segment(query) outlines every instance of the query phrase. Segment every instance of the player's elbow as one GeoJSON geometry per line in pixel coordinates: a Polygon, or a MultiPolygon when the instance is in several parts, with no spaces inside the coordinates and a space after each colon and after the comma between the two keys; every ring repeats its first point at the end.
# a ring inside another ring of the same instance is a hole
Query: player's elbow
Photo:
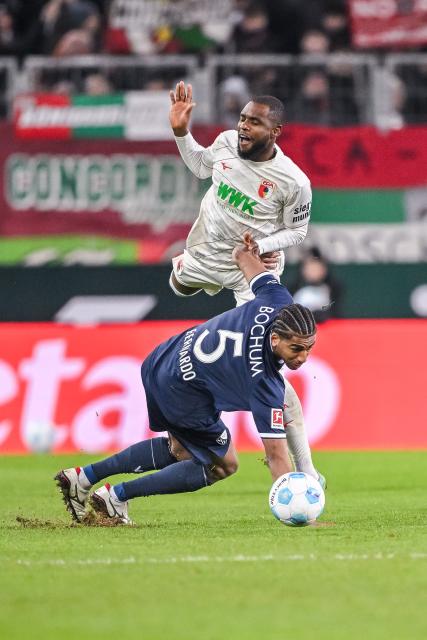
{"type": "Polygon", "coordinates": [[[304,240],[307,234],[308,229],[308,225],[304,225],[304,226],[296,230],[296,242],[297,244],[301,244],[304,240]]]}

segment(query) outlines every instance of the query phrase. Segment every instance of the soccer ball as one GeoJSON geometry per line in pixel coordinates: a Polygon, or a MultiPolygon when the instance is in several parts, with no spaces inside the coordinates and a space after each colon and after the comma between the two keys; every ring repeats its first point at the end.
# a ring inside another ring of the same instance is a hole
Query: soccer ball
{"type": "Polygon", "coordinates": [[[315,478],[305,473],[299,472],[290,472],[279,477],[274,483],[270,491],[269,498],[269,503],[271,511],[276,518],[286,525],[293,526],[305,526],[311,524],[322,514],[325,503],[325,497],[324,492],[320,484],[315,478]]]}
{"type": "Polygon", "coordinates": [[[36,453],[47,453],[51,451],[55,443],[55,438],[56,434],[54,426],[52,424],[41,422],[35,422],[31,421],[26,424],[22,434],[23,441],[31,452],[36,453]]]}

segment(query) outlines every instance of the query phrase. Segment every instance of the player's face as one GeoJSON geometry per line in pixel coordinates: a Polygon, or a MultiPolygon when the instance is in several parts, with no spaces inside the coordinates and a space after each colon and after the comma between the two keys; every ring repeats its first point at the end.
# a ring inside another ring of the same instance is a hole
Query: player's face
{"type": "Polygon", "coordinates": [[[273,352],[276,357],[283,360],[288,368],[292,370],[298,369],[301,365],[305,363],[316,341],[316,335],[310,336],[309,337],[303,336],[293,335],[290,339],[286,339],[273,332],[271,335],[271,344],[273,352]]]}
{"type": "Polygon", "coordinates": [[[238,132],[238,153],[241,158],[256,161],[264,161],[270,159],[273,154],[274,143],[281,130],[281,126],[269,118],[270,106],[251,102],[249,102],[244,108],[241,113],[237,128],[238,132]]]}

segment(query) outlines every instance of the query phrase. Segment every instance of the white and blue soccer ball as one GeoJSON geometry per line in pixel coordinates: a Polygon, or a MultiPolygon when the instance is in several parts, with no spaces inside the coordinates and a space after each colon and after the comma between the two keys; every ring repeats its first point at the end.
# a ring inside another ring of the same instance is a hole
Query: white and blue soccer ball
{"type": "Polygon", "coordinates": [[[293,526],[305,526],[314,523],[318,517],[322,514],[325,503],[325,495],[323,490],[317,479],[305,473],[299,472],[291,472],[281,476],[274,482],[269,495],[269,503],[271,511],[276,518],[286,525],[293,526]]]}
{"type": "Polygon", "coordinates": [[[48,453],[53,449],[56,438],[56,433],[55,428],[51,423],[29,421],[23,429],[22,438],[25,444],[32,453],[48,453]]]}

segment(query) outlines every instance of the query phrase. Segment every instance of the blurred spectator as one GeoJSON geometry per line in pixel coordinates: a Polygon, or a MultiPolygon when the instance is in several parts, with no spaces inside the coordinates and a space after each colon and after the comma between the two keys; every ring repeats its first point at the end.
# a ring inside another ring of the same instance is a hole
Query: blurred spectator
{"type": "Polygon", "coordinates": [[[346,8],[341,1],[340,2],[332,3],[326,8],[321,20],[322,29],[329,38],[330,46],[330,51],[345,51],[351,49],[351,38],[347,15],[346,8]]]}
{"type": "Polygon", "coordinates": [[[317,323],[323,322],[332,317],[339,317],[340,313],[340,303],[342,288],[340,284],[334,279],[329,270],[329,265],[317,247],[311,247],[307,252],[299,267],[299,273],[296,281],[290,288],[293,295],[294,301],[308,307],[312,311],[317,323]]]}
{"type": "Polygon", "coordinates": [[[242,76],[234,75],[228,78],[221,83],[218,90],[219,108],[219,116],[221,124],[230,128],[235,128],[239,119],[241,110],[250,101],[250,94],[247,82],[242,76]]]}
{"type": "Polygon", "coordinates": [[[170,89],[170,85],[164,79],[160,78],[151,78],[145,82],[143,89],[149,91],[164,91],[170,89]]]}
{"type": "Polygon", "coordinates": [[[325,73],[319,70],[309,71],[303,80],[300,91],[295,101],[295,119],[299,122],[305,122],[322,125],[326,125],[330,124],[331,118],[331,102],[329,81],[325,73]]]}
{"type": "Polygon", "coordinates": [[[316,14],[318,3],[311,0],[283,0],[264,0],[263,4],[268,13],[270,28],[272,34],[278,44],[278,50],[282,53],[296,54],[299,52],[300,42],[304,32],[307,28],[307,13],[313,15],[310,10],[316,14]]]}
{"type": "MultiPolygon", "coordinates": [[[[330,87],[330,98],[333,105],[333,110],[331,120],[331,125],[354,125],[360,123],[362,113],[367,117],[365,97],[361,91],[357,92],[354,79],[355,67],[343,58],[340,57],[327,65],[327,71],[330,87]],[[355,101],[358,97],[359,103],[355,101]]],[[[366,77],[365,81],[367,86],[368,80],[366,77]]]]}
{"type": "Polygon", "coordinates": [[[404,78],[407,94],[407,98],[405,102],[404,109],[405,118],[408,123],[414,124],[425,123],[427,120],[427,64],[423,63],[413,65],[409,68],[400,67],[399,72],[399,76],[404,78]]]}
{"type": "Polygon", "coordinates": [[[63,79],[65,80],[60,80],[56,83],[50,88],[46,90],[58,95],[67,96],[71,96],[77,93],[76,85],[70,80],[63,79]]]}
{"type": "Polygon", "coordinates": [[[93,42],[89,33],[83,29],[76,29],[69,31],[62,36],[57,43],[52,52],[53,56],[60,57],[82,55],[86,55],[94,52],[93,49],[93,42]]]}
{"type": "Polygon", "coordinates": [[[352,74],[348,75],[345,69],[334,68],[332,73],[327,73],[322,69],[316,69],[308,71],[302,81],[301,86],[296,98],[293,102],[294,106],[294,119],[299,122],[304,122],[326,126],[342,126],[359,124],[360,119],[359,110],[355,100],[355,92],[352,74]]]}
{"type": "Polygon", "coordinates": [[[101,19],[98,8],[91,0],[50,0],[43,9],[41,16],[45,38],[45,53],[52,53],[57,56],[78,55],[96,52],[101,49],[101,19]]]}
{"type": "Polygon", "coordinates": [[[13,22],[13,18],[8,6],[5,4],[0,4],[0,45],[2,48],[6,48],[13,44],[16,38],[16,34],[14,28],[13,22]]]}
{"type": "Polygon", "coordinates": [[[227,50],[234,53],[267,53],[277,51],[279,48],[277,40],[273,35],[269,27],[269,17],[267,12],[261,4],[251,4],[243,13],[240,21],[234,28],[227,50]]]}
{"type": "Polygon", "coordinates": [[[406,89],[402,80],[396,74],[386,71],[383,74],[383,80],[384,84],[383,88],[385,97],[384,103],[386,107],[378,119],[377,124],[381,129],[390,130],[397,130],[403,127],[405,123],[403,112],[407,95],[406,89]]]}
{"type": "Polygon", "coordinates": [[[300,45],[300,49],[301,53],[312,54],[324,54],[328,52],[330,47],[330,42],[328,36],[320,30],[309,30],[304,33],[301,39],[300,45]]]}
{"type": "Polygon", "coordinates": [[[111,83],[107,77],[103,73],[98,72],[89,74],[84,80],[83,90],[86,95],[95,96],[109,95],[114,93],[115,91],[111,83]]]}
{"type": "Polygon", "coordinates": [[[0,2],[0,55],[9,56],[16,56],[20,59],[34,50],[36,53],[38,47],[37,43],[42,41],[42,25],[36,13],[32,22],[25,31],[20,31],[17,25],[18,21],[18,10],[20,7],[12,2],[0,2]]]}

